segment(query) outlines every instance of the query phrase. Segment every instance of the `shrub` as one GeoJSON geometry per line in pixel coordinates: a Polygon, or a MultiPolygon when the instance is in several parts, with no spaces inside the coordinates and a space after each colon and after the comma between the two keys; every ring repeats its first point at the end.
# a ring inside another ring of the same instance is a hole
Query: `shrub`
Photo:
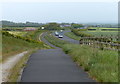
{"type": "Polygon", "coordinates": [[[76,29],[72,29],[71,32],[73,32],[75,35],[83,37],[92,37],[94,35],[84,33],[84,32],[79,31],[81,30],[76,29]]]}

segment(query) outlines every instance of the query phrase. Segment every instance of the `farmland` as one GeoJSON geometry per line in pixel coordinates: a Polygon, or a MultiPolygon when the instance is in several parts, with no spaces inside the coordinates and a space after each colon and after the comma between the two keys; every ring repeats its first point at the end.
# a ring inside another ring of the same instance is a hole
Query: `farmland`
{"type": "MultiPolygon", "coordinates": [[[[82,36],[84,35],[84,36],[94,36],[94,37],[101,37],[101,36],[110,38],[111,37],[114,38],[114,40],[116,40],[116,38],[118,37],[118,32],[120,32],[118,31],[118,28],[96,28],[96,27],[91,27],[85,30],[82,30],[82,29],[74,29],[74,31],[72,31],[76,36],[81,36],[81,34],[84,34],[82,36]],[[111,30],[111,29],[116,29],[117,31],[111,30]],[[100,29],[107,29],[103,31],[103,30],[100,29]],[[90,29],[90,30],[89,30],[90,29]],[[110,29],[110,30],[109,29],[110,29]],[[106,31],[107,30],[107,31],[106,31]],[[109,30],[109,31],[108,31],[109,30]]],[[[69,34],[68,36],[70,36],[69,34]]],[[[75,36],[73,38],[74,38],[75,36]]]]}
{"type": "Polygon", "coordinates": [[[118,34],[118,28],[97,28],[93,27],[91,28],[91,27],[87,29],[89,30],[85,31],[83,32],[91,34],[93,35],[96,36],[102,36],[100,35],[107,36],[117,36],[118,34]],[[90,30],[88,29],[96,29],[94,30],[90,30]],[[106,30],[101,30],[104,29],[106,30]],[[115,32],[115,30],[116,30],[116,31],[115,32]]]}
{"type": "Polygon", "coordinates": [[[108,28],[96,27],[90,27],[89,26],[88,31],[99,31],[106,32],[106,31],[110,32],[110,31],[114,32],[118,31],[118,28],[108,28]]]}

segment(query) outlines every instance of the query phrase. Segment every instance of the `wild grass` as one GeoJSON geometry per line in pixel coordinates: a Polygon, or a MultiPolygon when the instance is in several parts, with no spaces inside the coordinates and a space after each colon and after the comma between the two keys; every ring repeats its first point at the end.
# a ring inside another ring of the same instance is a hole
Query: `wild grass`
{"type": "Polygon", "coordinates": [[[71,44],[67,44],[65,45],[64,45],[63,49],[66,53],[70,54],[74,61],[78,63],[77,64],[85,68],[84,69],[84,70],[89,72],[90,75],[98,81],[103,82],[118,82],[118,53],[117,51],[105,50],[100,50],[95,48],[95,49],[88,46],[84,46],[86,45],[82,46],[73,44],[69,45],[71,44]]]}
{"type": "Polygon", "coordinates": [[[21,39],[10,36],[2,35],[2,56],[3,54],[2,58],[3,57],[2,61],[4,62],[5,60],[11,56],[16,55],[14,54],[19,53],[27,50],[36,49],[49,48],[45,46],[47,45],[42,42],[38,43],[35,43],[31,42],[21,39]]]}
{"type": "Polygon", "coordinates": [[[41,33],[42,35],[42,33],[48,31],[46,30],[39,30],[35,31],[28,31],[24,36],[24,37],[38,41],[39,41],[39,37],[41,33]]]}
{"type": "Polygon", "coordinates": [[[73,32],[69,32],[65,33],[65,35],[75,40],[80,40],[80,36],[75,35],[73,32]]]}
{"type": "Polygon", "coordinates": [[[71,56],[74,61],[79,65],[83,67],[85,71],[87,71],[92,78],[100,82],[118,82],[118,53],[117,51],[105,50],[100,50],[96,48],[93,48],[89,46],[82,45],[82,46],[78,44],[72,44],[65,42],[64,42],[57,38],[49,35],[48,34],[45,38],[51,43],[57,46],[62,48],[63,50],[64,51],[71,56]]]}

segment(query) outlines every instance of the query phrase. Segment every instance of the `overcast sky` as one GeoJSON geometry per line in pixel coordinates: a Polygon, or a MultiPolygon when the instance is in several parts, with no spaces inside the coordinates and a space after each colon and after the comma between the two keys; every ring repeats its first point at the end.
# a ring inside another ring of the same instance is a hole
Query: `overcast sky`
{"type": "Polygon", "coordinates": [[[7,20],[17,22],[24,22],[28,21],[35,22],[43,23],[50,22],[68,22],[87,23],[117,23],[118,19],[118,3],[116,2],[34,2],[30,3],[26,2],[9,2],[7,3],[2,3],[2,20],[7,20]]]}

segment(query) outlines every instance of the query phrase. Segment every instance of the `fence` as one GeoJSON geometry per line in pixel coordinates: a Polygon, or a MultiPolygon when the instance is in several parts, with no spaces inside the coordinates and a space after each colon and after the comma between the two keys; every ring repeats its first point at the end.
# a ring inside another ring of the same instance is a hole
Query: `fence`
{"type": "Polygon", "coordinates": [[[107,49],[114,50],[120,50],[120,43],[118,41],[118,37],[113,37],[115,38],[111,37],[81,37],[80,42],[79,40],[80,44],[85,45],[89,45],[95,48],[107,49]]]}

